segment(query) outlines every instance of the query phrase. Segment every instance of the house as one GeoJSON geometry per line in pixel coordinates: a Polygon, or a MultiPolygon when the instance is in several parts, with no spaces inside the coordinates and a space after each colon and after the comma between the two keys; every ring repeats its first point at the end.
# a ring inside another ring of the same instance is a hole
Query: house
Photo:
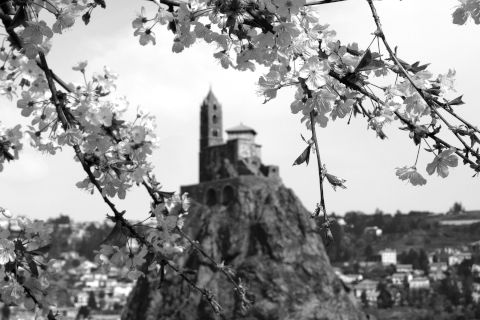
{"type": "Polygon", "coordinates": [[[417,277],[423,276],[425,275],[425,271],[423,270],[418,269],[414,269],[413,272],[413,276],[419,276],[417,277]]]}
{"type": "Polygon", "coordinates": [[[381,257],[381,261],[383,265],[396,265],[397,263],[397,254],[396,250],[387,248],[379,252],[379,253],[381,257]]]}
{"type": "Polygon", "coordinates": [[[337,275],[344,283],[349,284],[363,280],[363,275],[359,274],[350,274],[336,273],[337,275]]]}
{"type": "Polygon", "coordinates": [[[442,272],[439,272],[435,273],[430,273],[429,276],[433,281],[440,281],[446,278],[446,274],[442,272]]]}
{"type": "Polygon", "coordinates": [[[399,273],[409,273],[413,272],[413,265],[411,264],[400,264],[396,265],[396,271],[399,273]]]}
{"type": "Polygon", "coordinates": [[[98,267],[97,264],[92,262],[88,260],[86,260],[82,262],[77,268],[81,273],[86,274],[92,272],[92,269],[96,269],[98,267]]]}
{"type": "Polygon", "coordinates": [[[395,285],[400,286],[404,284],[405,280],[408,282],[413,278],[411,274],[407,273],[400,273],[396,272],[398,273],[394,273],[391,277],[392,284],[395,285]]]}
{"type": "Polygon", "coordinates": [[[374,261],[360,261],[359,264],[360,267],[366,269],[373,268],[378,266],[378,262],[374,261]]]}
{"type": "Polygon", "coordinates": [[[126,299],[130,293],[134,286],[134,283],[132,282],[118,282],[116,286],[113,289],[113,296],[116,297],[124,299],[126,299]]]}
{"type": "Polygon", "coordinates": [[[78,309],[74,307],[61,307],[54,310],[60,315],[62,319],[75,319],[75,318],[78,313],[78,309]]]}
{"type": "Polygon", "coordinates": [[[430,272],[428,275],[428,277],[434,281],[439,281],[445,279],[446,277],[445,273],[441,271],[436,271],[434,272],[430,272]]]}
{"type": "Polygon", "coordinates": [[[105,274],[94,273],[96,274],[87,274],[81,277],[81,281],[84,281],[85,287],[94,288],[102,288],[106,287],[108,276],[105,274]]]}
{"type": "Polygon", "coordinates": [[[364,291],[368,302],[371,304],[376,305],[379,293],[377,289],[378,285],[378,281],[370,280],[371,279],[366,279],[353,286],[354,292],[354,294],[357,299],[361,299],[362,294],[364,291]]]}
{"type": "Polygon", "coordinates": [[[426,277],[413,277],[409,282],[409,288],[412,290],[430,289],[430,280],[426,277]]]}
{"type": "Polygon", "coordinates": [[[473,273],[480,274],[480,265],[477,264],[473,264],[472,267],[472,271],[473,273]]]}
{"type": "Polygon", "coordinates": [[[66,261],[64,260],[51,260],[54,262],[51,262],[50,267],[53,272],[57,273],[61,273],[66,263],[66,261]]]}
{"type": "Polygon", "coordinates": [[[75,297],[74,298],[74,306],[78,308],[82,306],[86,306],[88,303],[89,293],[85,291],[79,291],[75,297]]]}
{"type": "Polygon", "coordinates": [[[434,262],[429,265],[429,269],[430,273],[443,272],[447,271],[448,267],[447,263],[443,262],[434,262]]]}
{"type": "Polygon", "coordinates": [[[108,271],[108,277],[111,278],[117,278],[121,275],[121,271],[118,267],[112,266],[111,265],[108,271]]]}
{"type": "Polygon", "coordinates": [[[472,300],[476,303],[478,303],[480,300],[480,293],[478,292],[473,292],[472,295],[472,300]]]}
{"type": "Polygon", "coordinates": [[[472,256],[470,252],[459,252],[453,254],[448,257],[448,265],[451,266],[456,265],[461,263],[465,260],[467,260],[471,259],[472,256]]]}
{"type": "Polygon", "coordinates": [[[75,259],[80,260],[80,256],[78,252],[74,251],[66,251],[68,252],[64,252],[60,253],[60,256],[65,260],[71,260],[75,259]]]}

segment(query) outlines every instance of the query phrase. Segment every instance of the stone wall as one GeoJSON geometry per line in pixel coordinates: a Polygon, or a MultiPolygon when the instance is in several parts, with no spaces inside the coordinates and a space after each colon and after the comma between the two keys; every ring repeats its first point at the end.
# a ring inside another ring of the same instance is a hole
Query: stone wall
{"type": "MultiPolygon", "coordinates": [[[[241,176],[204,182],[198,184],[185,186],[181,186],[181,194],[188,192],[190,197],[197,202],[200,203],[211,206],[216,205],[228,205],[235,201],[238,201],[238,195],[239,189],[249,189],[260,183],[265,183],[273,185],[277,185],[281,184],[281,180],[278,175],[278,167],[271,175],[271,177],[247,176],[241,176]]],[[[270,170],[276,166],[269,166],[270,170]]]]}

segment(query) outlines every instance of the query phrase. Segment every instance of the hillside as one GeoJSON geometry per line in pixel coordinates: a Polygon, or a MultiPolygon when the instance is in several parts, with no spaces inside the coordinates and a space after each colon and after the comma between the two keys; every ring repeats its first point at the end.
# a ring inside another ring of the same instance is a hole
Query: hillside
{"type": "Polygon", "coordinates": [[[458,215],[435,214],[427,212],[411,212],[407,214],[398,213],[394,215],[386,214],[379,212],[369,215],[357,212],[350,212],[345,215],[343,226],[335,225],[333,231],[336,241],[327,249],[330,260],[335,263],[369,259],[369,255],[386,248],[396,249],[398,253],[412,249],[419,249],[430,251],[438,248],[466,246],[473,242],[480,240],[480,223],[472,223],[475,217],[479,218],[478,211],[474,211],[458,215]],[[382,236],[373,236],[366,231],[367,227],[377,227],[382,230],[382,236]],[[447,224],[452,221],[459,222],[455,224],[447,224]]]}
{"type": "MultiPolygon", "coordinates": [[[[211,253],[217,261],[224,261],[235,270],[248,289],[249,297],[255,301],[252,307],[243,312],[234,296],[231,284],[227,282],[224,276],[213,269],[200,256],[193,252],[182,263],[183,267],[196,271],[192,276],[193,281],[212,290],[223,308],[226,319],[296,319],[300,320],[317,319],[339,320],[344,319],[356,320],[365,318],[355,304],[351,295],[347,292],[332,270],[315,223],[309,218],[309,214],[292,191],[279,183],[274,185],[267,179],[256,178],[237,181],[238,198],[228,206],[218,205],[209,207],[194,203],[185,227],[186,232],[199,242],[206,252],[211,253]]],[[[149,281],[140,281],[130,298],[122,319],[152,320],[157,319],[199,319],[206,320],[215,318],[210,306],[177,277],[171,277],[158,289],[158,282],[152,274],[149,281]]]]}

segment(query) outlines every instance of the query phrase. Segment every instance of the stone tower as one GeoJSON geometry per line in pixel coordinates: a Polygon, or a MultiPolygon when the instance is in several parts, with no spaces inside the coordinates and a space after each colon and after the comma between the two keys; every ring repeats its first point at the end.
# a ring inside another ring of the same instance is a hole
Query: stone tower
{"type": "Polygon", "coordinates": [[[208,181],[208,175],[205,170],[208,164],[207,163],[208,159],[206,155],[206,151],[208,147],[223,144],[222,121],[223,123],[222,114],[222,107],[214,95],[211,88],[201,105],[200,116],[200,142],[199,165],[199,182],[208,181]]]}
{"type": "Polygon", "coordinates": [[[280,182],[278,166],[270,165],[264,165],[261,160],[261,146],[254,141],[257,133],[254,129],[242,124],[226,130],[228,135],[226,143],[223,139],[222,107],[210,89],[201,105],[200,116],[200,140],[199,163],[199,183],[181,187],[181,192],[188,192],[195,201],[210,206],[231,204],[237,198],[239,187],[244,185],[248,181],[247,185],[255,184],[258,179],[268,180],[270,184],[280,182]]]}

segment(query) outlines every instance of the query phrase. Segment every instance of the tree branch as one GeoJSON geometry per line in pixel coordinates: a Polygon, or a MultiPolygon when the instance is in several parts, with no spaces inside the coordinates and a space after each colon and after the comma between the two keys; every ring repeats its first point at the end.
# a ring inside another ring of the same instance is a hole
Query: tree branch
{"type": "Polygon", "coordinates": [[[409,81],[411,85],[429,107],[431,111],[440,118],[447,126],[460,142],[464,145],[465,149],[477,158],[477,160],[480,160],[480,154],[471,148],[458,133],[452,130],[452,125],[438,112],[436,103],[426,95],[424,91],[417,86],[412,78],[397,57],[395,53],[391,48],[386,38],[382,28],[381,22],[375,7],[372,0],[367,0],[371,10],[377,29],[375,35],[379,37],[382,41],[385,47],[389,53],[390,57],[401,72],[402,75],[409,81]]]}

